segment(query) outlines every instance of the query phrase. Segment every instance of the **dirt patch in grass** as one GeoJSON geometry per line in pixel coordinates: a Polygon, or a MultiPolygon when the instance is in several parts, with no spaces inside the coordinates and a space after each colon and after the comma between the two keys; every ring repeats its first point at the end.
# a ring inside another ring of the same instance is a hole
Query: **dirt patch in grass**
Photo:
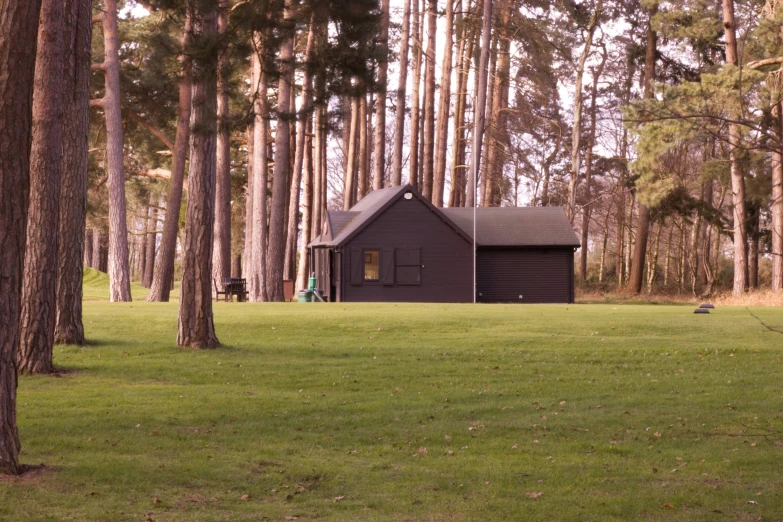
{"type": "Polygon", "coordinates": [[[51,475],[56,472],[56,468],[50,467],[43,464],[38,465],[22,465],[21,475],[0,475],[0,483],[6,483],[20,485],[36,485],[42,483],[51,475]]]}

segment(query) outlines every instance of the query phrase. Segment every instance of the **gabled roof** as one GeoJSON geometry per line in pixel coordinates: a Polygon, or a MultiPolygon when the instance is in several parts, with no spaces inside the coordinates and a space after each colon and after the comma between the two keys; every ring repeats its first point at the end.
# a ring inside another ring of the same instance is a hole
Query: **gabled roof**
{"type": "MultiPolygon", "coordinates": [[[[561,207],[482,207],[476,209],[477,244],[481,246],[534,246],[579,247],[580,242],[561,207]]],[[[308,246],[341,246],[358,233],[405,193],[410,192],[467,241],[473,241],[473,208],[468,207],[448,208],[436,208],[409,184],[372,191],[348,211],[326,211],[326,229],[308,246]]]]}
{"type": "MultiPolygon", "coordinates": [[[[481,207],[476,209],[476,221],[477,243],[481,246],[541,246],[580,247],[580,242],[561,207],[481,207]]],[[[473,207],[456,207],[439,209],[473,239],[473,207]]]]}
{"type": "Polygon", "coordinates": [[[311,242],[309,246],[341,246],[357,234],[393,203],[400,198],[407,192],[411,193],[424,204],[457,233],[467,241],[471,240],[464,231],[421,195],[418,191],[408,184],[394,187],[371,191],[361,200],[348,211],[327,211],[327,218],[331,234],[323,234],[311,242]]]}

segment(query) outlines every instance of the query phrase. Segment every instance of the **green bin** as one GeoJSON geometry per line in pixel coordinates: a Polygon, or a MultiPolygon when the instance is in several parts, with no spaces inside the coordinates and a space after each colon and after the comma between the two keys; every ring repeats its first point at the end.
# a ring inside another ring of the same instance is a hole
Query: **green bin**
{"type": "Polygon", "coordinates": [[[308,290],[300,290],[297,294],[298,302],[312,302],[312,291],[308,290]]]}
{"type": "Polygon", "coordinates": [[[317,279],[316,277],[310,277],[309,280],[309,285],[308,289],[310,292],[314,291],[316,287],[317,279]]]}

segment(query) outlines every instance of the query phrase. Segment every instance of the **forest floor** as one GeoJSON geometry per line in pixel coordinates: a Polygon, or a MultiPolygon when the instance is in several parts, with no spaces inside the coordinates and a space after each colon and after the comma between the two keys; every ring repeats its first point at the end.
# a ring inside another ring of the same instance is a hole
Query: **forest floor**
{"type": "Polygon", "coordinates": [[[85,302],[85,326],[91,345],[55,347],[55,363],[65,371],[58,377],[20,377],[18,415],[23,462],[36,468],[20,478],[0,480],[0,520],[214,521],[221,520],[433,521],[586,520],[783,520],[783,359],[783,309],[718,307],[711,315],[694,315],[689,306],[566,305],[264,304],[216,303],[215,321],[221,349],[200,351],[176,348],[177,304],[85,302]]]}

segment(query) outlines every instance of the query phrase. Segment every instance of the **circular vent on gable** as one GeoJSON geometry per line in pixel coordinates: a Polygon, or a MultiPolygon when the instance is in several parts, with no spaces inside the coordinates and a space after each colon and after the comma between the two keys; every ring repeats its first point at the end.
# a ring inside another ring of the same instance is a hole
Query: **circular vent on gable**
{"type": "Polygon", "coordinates": [[[404,194],[404,198],[407,200],[411,200],[413,197],[413,196],[412,192],[407,192],[404,194]]]}

